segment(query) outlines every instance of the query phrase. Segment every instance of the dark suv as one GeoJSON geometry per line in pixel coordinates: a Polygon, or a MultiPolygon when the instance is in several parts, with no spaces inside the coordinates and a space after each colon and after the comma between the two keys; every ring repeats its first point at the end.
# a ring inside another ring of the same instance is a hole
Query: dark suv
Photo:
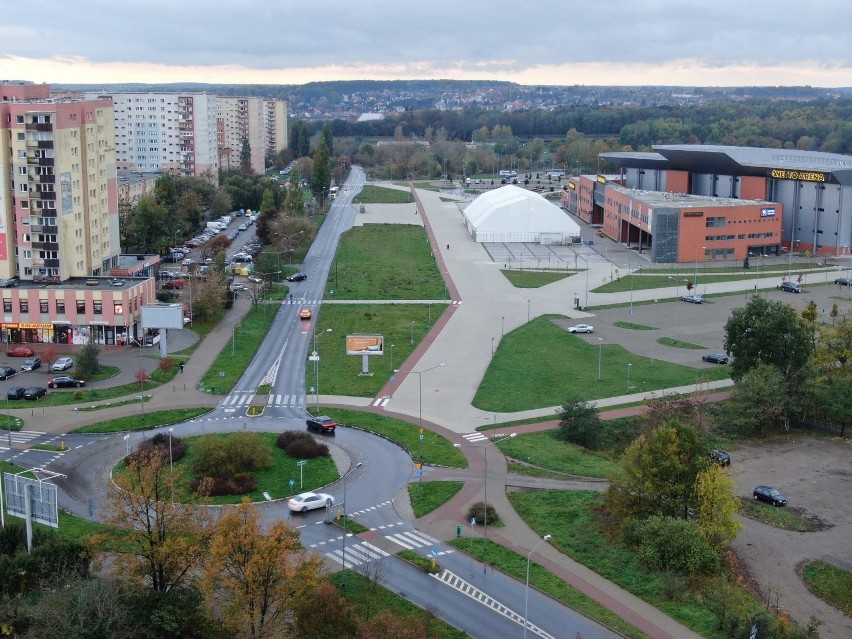
{"type": "Polygon", "coordinates": [[[776,489],[768,486],[761,485],[756,487],[753,492],[754,499],[767,502],[775,506],[787,506],[787,498],[776,489]]]}
{"type": "Polygon", "coordinates": [[[776,287],[780,290],[795,293],[802,293],[802,288],[798,285],[792,282],[785,281],[780,284],[776,287]]]}
{"type": "Polygon", "coordinates": [[[711,461],[723,467],[729,466],[731,461],[730,455],[726,451],[716,449],[709,451],[708,455],[711,461]]]}
{"type": "Polygon", "coordinates": [[[307,419],[306,422],[308,430],[313,430],[320,433],[331,434],[335,434],[336,423],[329,416],[319,416],[307,419]]]}

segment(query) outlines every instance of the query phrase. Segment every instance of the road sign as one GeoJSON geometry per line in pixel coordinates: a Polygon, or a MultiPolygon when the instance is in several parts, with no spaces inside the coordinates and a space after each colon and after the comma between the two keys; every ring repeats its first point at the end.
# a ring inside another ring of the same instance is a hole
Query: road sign
{"type": "Polygon", "coordinates": [[[758,628],[756,623],[754,623],[751,628],[750,635],[750,639],[757,639],[758,633],[758,628]]]}
{"type": "Polygon", "coordinates": [[[419,435],[419,440],[423,441],[424,439],[424,435],[422,434],[419,435]]]}
{"type": "Polygon", "coordinates": [[[291,489],[294,487],[295,483],[295,479],[291,478],[289,481],[289,485],[291,489]]]}
{"type": "Polygon", "coordinates": [[[421,427],[420,429],[419,427],[419,432],[421,436],[424,434],[425,429],[421,427]]]}

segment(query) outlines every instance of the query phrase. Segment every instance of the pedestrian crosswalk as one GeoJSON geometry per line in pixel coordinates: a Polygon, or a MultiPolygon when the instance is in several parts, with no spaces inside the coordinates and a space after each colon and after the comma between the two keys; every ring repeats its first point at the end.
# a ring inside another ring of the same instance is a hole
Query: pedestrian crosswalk
{"type": "Polygon", "coordinates": [[[25,445],[29,442],[47,434],[45,432],[21,430],[21,431],[2,432],[0,429],[0,450],[9,450],[9,438],[11,434],[12,447],[25,445]]]}
{"type": "MultiPolygon", "coordinates": [[[[241,408],[247,408],[251,403],[255,395],[253,391],[235,391],[230,394],[220,403],[220,407],[225,409],[226,412],[233,412],[241,408]]],[[[306,404],[306,400],[304,394],[270,394],[267,399],[266,407],[287,407],[304,408],[306,404]]]]}
{"type": "MultiPolygon", "coordinates": [[[[386,557],[391,554],[367,541],[363,541],[351,534],[346,534],[345,557],[346,567],[353,567],[386,557]]],[[[421,548],[431,548],[434,552],[430,555],[435,557],[452,553],[452,549],[437,550],[442,545],[439,541],[419,531],[400,531],[400,532],[383,535],[384,539],[390,541],[406,550],[413,550],[421,548]]],[[[325,556],[339,564],[343,564],[343,556],[344,536],[340,535],[332,539],[311,545],[310,548],[323,552],[325,556]]]]}
{"type": "Polygon", "coordinates": [[[469,442],[474,443],[488,440],[488,437],[482,433],[478,432],[472,433],[464,434],[463,437],[465,439],[469,442]]]}

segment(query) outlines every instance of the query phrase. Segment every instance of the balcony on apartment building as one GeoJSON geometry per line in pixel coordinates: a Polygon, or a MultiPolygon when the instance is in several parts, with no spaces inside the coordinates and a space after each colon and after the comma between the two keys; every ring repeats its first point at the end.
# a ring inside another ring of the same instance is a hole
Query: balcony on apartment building
{"type": "Polygon", "coordinates": [[[29,149],[54,149],[54,140],[42,140],[26,139],[26,147],[29,149]]]}
{"type": "Polygon", "coordinates": [[[29,122],[25,124],[25,130],[30,131],[50,132],[53,131],[53,123],[37,123],[29,122]]]}
{"type": "Polygon", "coordinates": [[[33,249],[38,250],[42,250],[59,251],[59,242],[35,242],[35,241],[31,243],[33,249]]]}
{"type": "Polygon", "coordinates": [[[32,156],[28,155],[27,158],[27,165],[50,166],[50,167],[55,166],[55,162],[54,158],[40,157],[32,156]]]}

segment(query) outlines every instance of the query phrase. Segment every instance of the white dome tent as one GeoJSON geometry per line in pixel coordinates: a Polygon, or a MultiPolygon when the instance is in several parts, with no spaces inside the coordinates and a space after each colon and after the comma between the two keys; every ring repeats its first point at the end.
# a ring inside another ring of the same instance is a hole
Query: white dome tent
{"type": "Polygon", "coordinates": [[[476,242],[529,243],[536,243],[544,245],[559,244],[567,244],[580,240],[580,227],[568,214],[559,207],[549,202],[541,195],[513,185],[507,185],[482,194],[466,207],[463,212],[466,228],[476,242]]]}

